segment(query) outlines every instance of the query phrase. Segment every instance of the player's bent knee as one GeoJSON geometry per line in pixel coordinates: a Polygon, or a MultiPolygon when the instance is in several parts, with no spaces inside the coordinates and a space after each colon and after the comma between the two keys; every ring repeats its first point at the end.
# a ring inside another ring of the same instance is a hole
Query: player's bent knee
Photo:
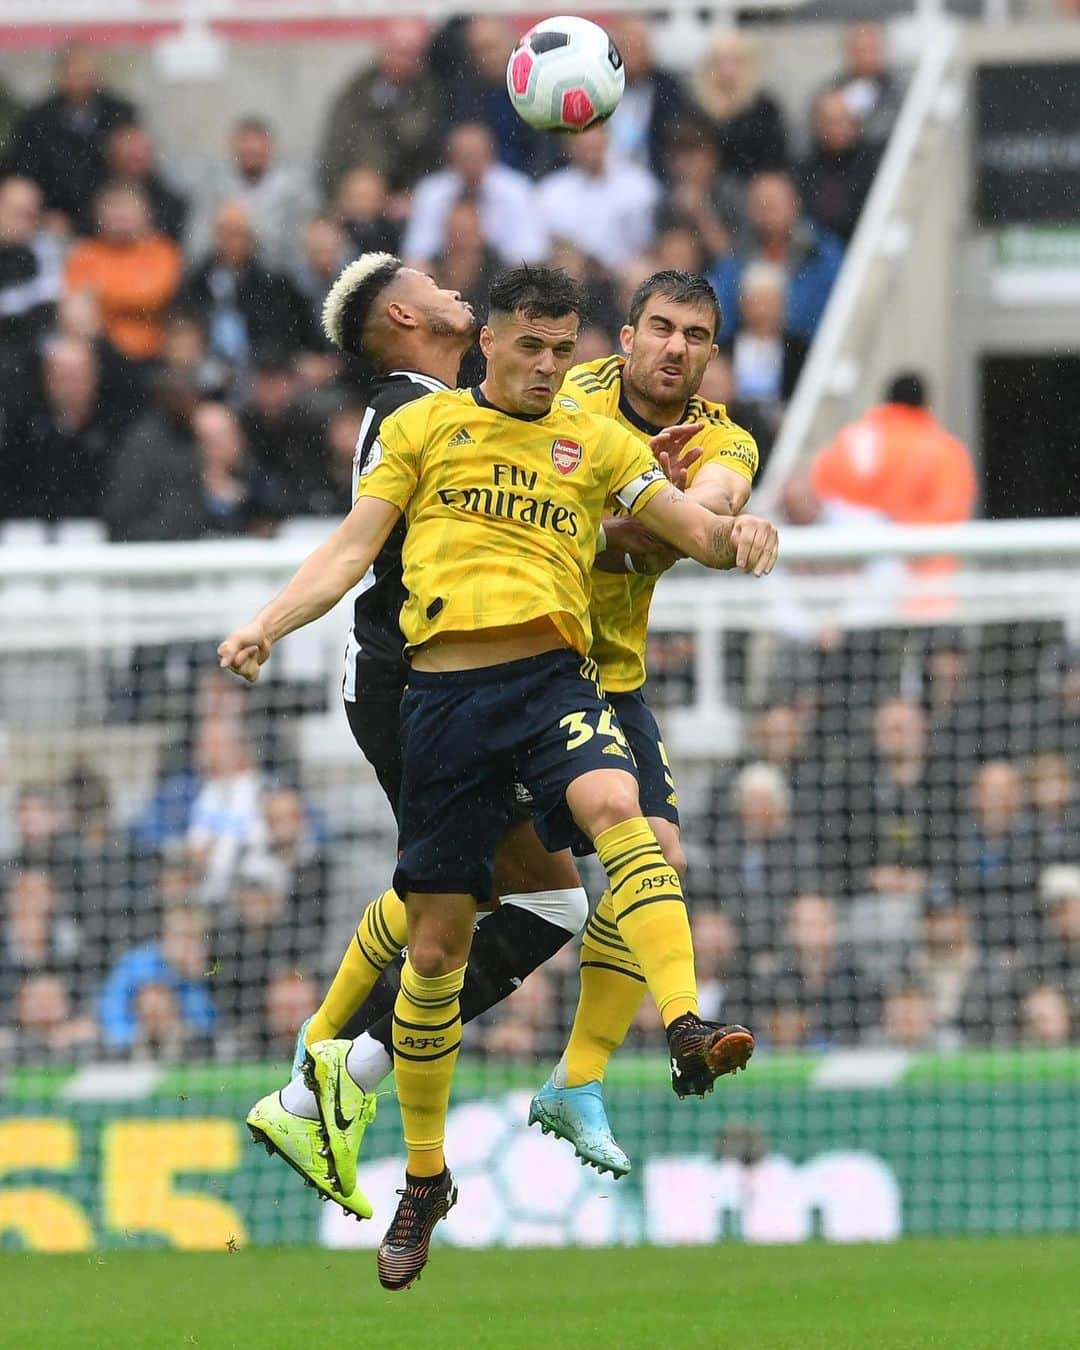
{"type": "Polygon", "coordinates": [[[618,824],[641,816],[637,780],[627,772],[599,770],[582,776],[572,784],[567,794],[567,800],[576,822],[591,838],[618,824]]]}
{"type": "Polygon", "coordinates": [[[425,978],[436,978],[460,967],[466,960],[466,954],[455,950],[453,945],[442,942],[435,937],[418,937],[410,943],[408,955],[409,963],[417,974],[425,978]]]}

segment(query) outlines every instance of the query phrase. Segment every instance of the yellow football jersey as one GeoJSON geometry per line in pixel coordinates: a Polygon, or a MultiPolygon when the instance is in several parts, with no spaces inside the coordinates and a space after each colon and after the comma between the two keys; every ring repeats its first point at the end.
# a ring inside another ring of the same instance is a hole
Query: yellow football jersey
{"type": "Polygon", "coordinates": [[[478,389],[437,392],[402,407],[385,419],[357,483],[356,497],[374,496],[402,510],[408,523],[403,550],[404,582],[408,595],[400,620],[408,652],[441,632],[473,631],[521,624],[547,616],[572,648],[587,656],[591,643],[589,616],[590,577],[600,523],[616,504],[635,514],[662,488],[666,480],[646,445],[612,421],[586,411],[573,400],[557,397],[551,412],[539,418],[515,417],[493,408],[478,389]]]}
{"type": "MultiPolygon", "coordinates": [[[[594,572],[591,617],[593,636],[592,655],[599,668],[603,685],[613,693],[638,689],[646,679],[645,661],[649,612],[657,577],[610,573],[598,570],[594,572]]],[[[623,396],[621,373],[626,359],[616,355],[576,366],[567,375],[561,392],[588,410],[610,418],[646,443],[662,429],[642,420],[623,396]]],[[[758,450],[752,435],[728,419],[724,406],[693,395],[682,420],[706,425],[698,441],[704,453],[688,473],[688,486],[702,465],[710,463],[730,468],[752,482],[758,466],[758,450]]]]}

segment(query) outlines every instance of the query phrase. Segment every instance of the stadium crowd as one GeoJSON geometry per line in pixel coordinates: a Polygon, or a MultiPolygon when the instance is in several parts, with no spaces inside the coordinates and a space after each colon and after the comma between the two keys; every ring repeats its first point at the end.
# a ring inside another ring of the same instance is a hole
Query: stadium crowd
{"type": "MultiPolygon", "coordinates": [[[[764,686],[745,679],[749,638],[729,633],[727,661],[745,728],[741,753],[680,772],[692,918],[704,1015],[752,1023],[762,1049],[870,1046],[945,1050],[974,1045],[1064,1045],[1080,1040],[1080,657],[1055,626],[1000,624],[980,629],[832,631],[775,645],[764,686]]],[[[156,710],[162,753],[155,787],[121,823],[104,774],[85,763],[64,782],[25,786],[1,826],[9,839],[0,920],[0,1054],[26,1064],[96,1056],[287,1058],[295,1028],[315,1007],[339,954],[343,930],[333,916],[350,916],[383,879],[354,864],[370,857],[369,823],[332,824],[324,815],[294,717],[305,691],[282,679],[258,686],[255,697],[208,674],[210,645],[194,650],[187,694],[156,710]]],[[[533,1060],[559,1051],[576,998],[577,964],[572,944],[466,1038],[468,1051],[498,1059],[533,1060]]],[[[689,640],[666,636],[654,642],[652,695],[662,720],[692,693],[689,640]]],[[[664,1045],[654,1011],[647,1003],[633,1035],[636,1049],[664,1045]]],[[[389,820],[376,855],[393,857],[389,820]]]]}
{"type": "MultiPolygon", "coordinates": [[[[646,24],[628,19],[615,32],[628,69],[627,97],[609,125],[564,143],[532,134],[510,113],[502,81],[509,36],[501,21],[478,17],[432,33],[412,21],[391,24],[377,59],[334,97],[308,172],[279,158],[271,124],[253,115],[230,128],[227,156],[188,193],[172,179],[137,108],[100,85],[92,52],[75,47],[60,56],[51,95],[25,110],[0,97],[0,520],[101,519],[117,541],[272,533],[286,516],[341,513],[347,500],[365,376],[331,351],[318,324],[324,293],[344,263],[366,249],[395,249],[480,305],[492,275],[504,261],[552,258],[586,280],[593,305],[580,359],[611,352],[630,291],[648,272],[670,265],[708,272],[725,304],[722,350],[702,389],[752,429],[766,452],[835,278],[899,104],[900,80],[886,65],[880,29],[861,23],[847,33],[844,65],[808,109],[809,145],[787,124],[742,35],[724,35],[683,83],[655,67],[646,24]]],[[[1065,1044],[1080,1036],[1080,661],[1059,632],[1004,626],[919,638],[898,630],[783,638],[770,656],[768,683],[751,680],[745,641],[729,638],[746,744],[683,795],[703,1015],[751,1022],[763,1047],[894,1046],[912,1049],[995,1043],[1065,1044]]],[[[329,824],[308,791],[293,711],[318,708],[326,692],[275,681],[248,697],[208,676],[210,652],[144,648],[114,680],[111,720],[151,724],[165,733],[156,788],[131,812],[120,812],[100,769],[83,763],[64,781],[23,786],[0,830],[7,851],[0,896],[0,1057],[27,1065],[102,1056],[285,1058],[335,959],[334,900],[353,908],[382,877],[342,879],[356,834],[329,824]]],[[[473,1053],[530,1060],[560,1049],[576,994],[577,960],[568,948],[466,1038],[473,1053]]],[[[690,639],[666,637],[650,653],[657,707],[685,702],[693,681],[690,639]]],[[[646,1008],[634,1033],[636,1046],[663,1045],[656,1016],[646,1008]]]]}
{"type": "Polygon", "coordinates": [[[789,126],[741,33],[721,35],[689,77],[680,81],[656,67],[645,22],[628,18],[615,27],[627,74],[627,95],[609,124],[569,140],[538,135],[518,120],[505,96],[504,69],[514,34],[503,19],[456,19],[433,34],[420,20],[389,23],[373,64],[359,71],[330,101],[320,142],[302,165],[279,154],[273,126],[260,113],[230,126],[224,155],[187,184],[159,157],[143,111],[101,83],[93,50],[76,46],[60,54],[48,97],[25,109],[0,96],[0,519],[98,519],[116,541],[267,534],[286,516],[336,514],[346,500],[354,433],[362,412],[363,373],[334,356],[320,328],[321,303],[332,280],[349,259],[372,248],[397,251],[482,307],[492,273],[506,261],[553,259],[587,281],[593,309],[579,346],[582,360],[612,351],[631,290],[650,271],[673,265],[709,273],[724,303],[722,351],[701,392],[726,403],[767,452],[842,259],[899,102],[900,82],[888,66],[880,28],[859,23],[846,36],[843,65],[806,111],[806,128],[789,126]]]}

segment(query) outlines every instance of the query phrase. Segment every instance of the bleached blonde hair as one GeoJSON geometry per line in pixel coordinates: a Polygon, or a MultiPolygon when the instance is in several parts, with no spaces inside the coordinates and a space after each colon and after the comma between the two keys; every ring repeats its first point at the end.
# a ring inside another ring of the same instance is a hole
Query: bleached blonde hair
{"type": "Polygon", "coordinates": [[[388,281],[402,265],[401,259],[389,252],[370,252],[362,255],[345,267],[327,294],[322,310],[322,323],[326,335],[333,344],[343,351],[358,351],[361,342],[363,326],[370,305],[381,285],[388,281]]]}

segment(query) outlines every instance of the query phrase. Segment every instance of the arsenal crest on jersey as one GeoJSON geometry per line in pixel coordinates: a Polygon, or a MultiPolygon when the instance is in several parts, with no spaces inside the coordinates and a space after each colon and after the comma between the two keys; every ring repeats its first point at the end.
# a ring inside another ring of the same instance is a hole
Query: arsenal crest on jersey
{"type": "Polygon", "coordinates": [[[559,438],[554,441],[552,447],[552,460],[555,467],[562,475],[569,475],[581,462],[583,451],[582,445],[578,442],[569,439],[559,438]]]}

